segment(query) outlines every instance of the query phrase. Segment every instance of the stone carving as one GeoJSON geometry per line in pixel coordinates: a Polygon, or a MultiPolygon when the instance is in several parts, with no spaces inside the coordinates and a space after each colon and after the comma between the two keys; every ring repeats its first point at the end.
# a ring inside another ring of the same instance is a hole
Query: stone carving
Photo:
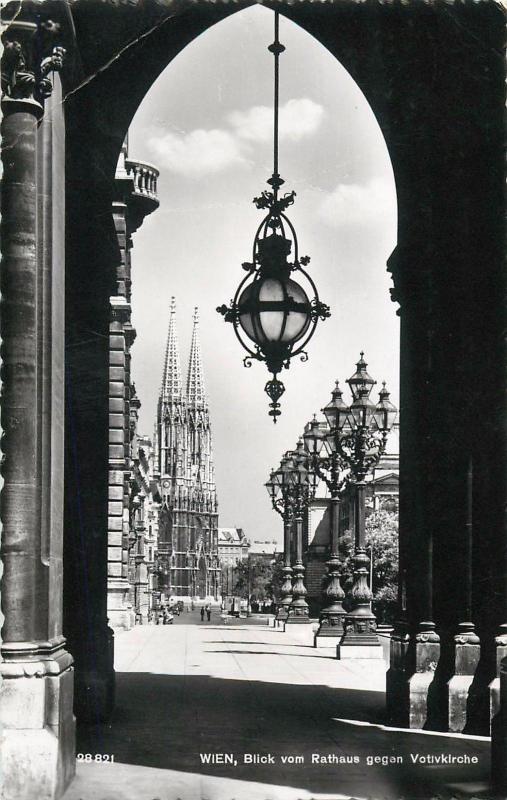
{"type": "Polygon", "coordinates": [[[61,70],[66,52],[64,48],[54,43],[54,38],[59,34],[60,28],[59,24],[49,20],[38,25],[34,23],[15,20],[7,29],[2,37],[4,48],[2,59],[1,79],[2,99],[33,102],[43,106],[44,100],[51,95],[52,87],[51,72],[61,70]]]}

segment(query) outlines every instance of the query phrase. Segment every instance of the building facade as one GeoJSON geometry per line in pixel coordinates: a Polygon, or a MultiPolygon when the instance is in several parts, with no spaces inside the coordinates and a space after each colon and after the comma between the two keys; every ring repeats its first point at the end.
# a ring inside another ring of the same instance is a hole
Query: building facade
{"type": "Polygon", "coordinates": [[[135,432],[132,450],[132,472],[130,481],[129,526],[130,531],[128,557],[129,599],[135,622],[142,624],[148,622],[150,611],[157,604],[158,596],[157,561],[156,556],[158,545],[158,531],[160,507],[159,483],[153,479],[153,464],[154,454],[151,440],[146,436],[139,436],[135,432]]]}
{"type": "Polygon", "coordinates": [[[128,629],[135,623],[136,610],[134,601],[136,573],[132,563],[132,552],[138,547],[136,529],[133,520],[131,504],[136,481],[135,472],[139,473],[137,458],[137,415],[141,404],[131,379],[131,349],[137,334],[131,322],[132,251],[133,236],[146,217],[158,208],[157,183],[159,172],[154,166],[129,158],[128,135],[123,143],[115,173],[112,213],[119,251],[114,284],[114,292],[110,297],[108,415],[108,533],[107,566],[107,614],[110,627],[128,629]]]}
{"type": "Polygon", "coordinates": [[[241,528],[226,528],[220,527],[218,530],[218,553],[221,570],[221,593],[222,599],[232,594],[235,582],[234,577],[234,571],[238,563],[248,559],[250,547],[250,542],[241,528]]]}
{"type": "Polygon", "coordinates": [[[197,308],[194,313],[191,347],[185,388],[182,379],[176,321],[176,303],[172,297],[162,384],[158,404],[154,440],[156,477],[159,481],[161,500],[158,543],[159,588],[164,595],[180,599],[187,598],[218,599],[220,584],[218,546],[218,505],[215,481],[209,408],[206,395],[199,332],[199,324],[197,308]]]}

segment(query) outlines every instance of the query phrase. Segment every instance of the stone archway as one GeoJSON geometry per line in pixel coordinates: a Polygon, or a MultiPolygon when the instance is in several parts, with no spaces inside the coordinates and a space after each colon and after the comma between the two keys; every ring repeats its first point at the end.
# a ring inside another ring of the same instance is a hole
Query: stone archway
{"type": "MultiPolygon", "coordinates": [[[[503,256],[503,14],[496,3],[424,5],[342,2],[319,4],[304,0],[298,4],[280,3],[275,6],[326,46],[358,83],[376,115],[388,147],[395,174],[399,206],[398,246],[389,263],[401,312],[401,352],[400,535],[402,624],[395,635],[388,689],[392,718],[402,725],[440,726],[448,711],[445,689],[455,673],[460,649],[472,644],[465,633],[454,642],[459,623],[474,621],[481,638],[481,659],[472,677],[477,701],[467,722],[472,730],[484,730],[489,685],[507,651],[507,551],[502,521],[506,471],[503,393],[504,389],[501,293],[506,289],[503,256]],[[469,529],[473,507],[473,540],[462,534],[469,529]],[[443,648],[428,623],[437,623],[443,648]],[[435,708],[426,699],[432,682],[435,708]],[[435,675],[427,666],[439,660],[435,675]]],[[[125,133],[136,108],[154,79],[186,44],[211,25],[249,3],[136,2],[125,5],[84,0],[56,5],[48,2],[7,5],[3,19],[14,18],[4,37],[20,46],[8,49],[4,83],[4,131],[12,138],[4,156],[2,317],[4,402],[2,416],[4,461],[2,471],[4,662],[13,707],[27,686],[24,664],[38,660],[45,665],[38,688],[56,680],[44,671],[50,662],[68,706],[71,670],[64,656],[60,622],[61,485],[47,483],[49,451],[61,462],[61,404],[47,405],[63,368],[61,302],[63,281],[55,266],[63,255],[63,210],[56,200],[65,173],[66,227],[66,413],[64,631],[76,666],[77,712],[84,717],[104,718],[113,706],[114,676],[105,601],[107,551],[108,375],[109,298],[120,253],[111,213],[115,167],[125,133]],[[35,124],[44,100],[39,48],[34,50],[34,35],[51,54],[49,19],[57,15],[67,56],[62,75],[65,103],[54,106],[47,142],[34,140],[35,124]],[[35,574],[33,580],[18,570],[19,532],[23,529],[35,574]],[[28,360],[23,362],[15,319],[27,312],[33,334],[27,341],[28,360]],[[16,83],[16,52],[23,52],[25,70],[35,78],[21,94],[16,83]],[[42,148],[45,176],[36,172],[36,147],[42,148]],[[40,522],[49,506],[53,511],[51,534],[40,522]],[[41,275],[51,275],[51,292],[41,292],[41,275]],[[28,279],[22,293],[16,278],[22,270],[28,279]],[[60,144],[64,130],[67,138],[65,165],[60,144]],[[52,383],[37,382],[36,374],[52,375],[52,383]],[[27,415],[22,392],[33,400],[27,415]],[[38,207],[34,188],[47,199],[38,207]],[[37,215],[45,214],[46,227],[36,224],[37,215]],[[23,379],[16,365],[26,364],[23,379]],[[18,231],[26,236],[19,248],[18,231]]],[[[52,759],[43,796],[56,797],[72,772],[71,759],[66,751],[67,773],[52,759]]],[[[25,754],[30,752],[30,725],[10,714],[7,731],[23,731],[25,754]]],[[[507,761],[500,731],[496,753],[499,767],[507,761]]]]}

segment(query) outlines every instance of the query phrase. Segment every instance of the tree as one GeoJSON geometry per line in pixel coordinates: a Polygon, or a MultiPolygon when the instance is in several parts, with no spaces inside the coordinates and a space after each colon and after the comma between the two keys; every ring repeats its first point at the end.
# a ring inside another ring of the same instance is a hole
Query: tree
{"type": "MultiPolygon", "coordinates": [[[[366,520],[366,534],[365,538],[368,555],[373,558],[373,579],[371,588],[373,593],[373,609],[379,621],[386,622],[393,622],[396,606],[399,562],[398,551],[398,514],[386,511],[377,511],[370,514],[366,520]]],[[[353,538],[350,531],[345,531],[340,543],[340,555],[343,560],[343,576],[342,585],[346,594],[352,588],[353,580],[353,538]]]]}
{"type": "Polygon", "coordinates": [[[234,578],[233,593],[247,600],[250,593],[250,600],[256,602],[273,599],[273,582],[274,564],[268,561],[248,559],[243,561],[239,562],[234,572],[234,578]]]}
{"type": "Polygon", "coordinates": [[[284,553],[279,553],[274,555],[274,562],[272,565],[272,570],[271,579],[267,586],[269,596],[273,598],[273,600],[281,600],[281,587],[285,580],[285,576],[283,569],[285,564],[284,553]]]}

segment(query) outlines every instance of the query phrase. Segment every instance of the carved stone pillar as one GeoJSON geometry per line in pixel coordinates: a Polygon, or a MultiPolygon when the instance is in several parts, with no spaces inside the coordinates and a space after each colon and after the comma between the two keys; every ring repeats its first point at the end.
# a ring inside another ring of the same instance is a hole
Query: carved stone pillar
{"type": "Polygon", "coordinates": [[[427,355],[431,340],[429,333],[434,288],[430,278],[431,254],[425,251],[423,242],[415,242],[412,248],[398,246],[388,260],[388,270],[392,273],[395,289],[391,290],[392,299],[401,303],[400,314],[400,498],[399,521],[399,614],[391,637],[389,669],[386,676],[387,717],[390,723],[400,727],[423,728],[428,718],[427,695],[440,658],[440,639],[433,620],[433,515],[431,499],[432,488],[427,470],[421,468],[421,464],[431,463],[432,440],[426,433],[432,429],[432,408],[420,387],[427,387],[432,379],[430,372],[431,360],[427,355]]]}
{"type": "Polygon", "coordinates": [[[504,707],[501,714],[501,681],[502,663],[507,657],[507,624],[500,626],[499,635],[495,637],[495,668],[495,677],[489,686],[490,698],[490,716],[492,728],[499,734],[499,719],[505,720],[506,708],[504,699],[504,707]]]}
{"type": "Polygon", "coordinates": [[[495,713],[492,719],[492,774],[493,784],[500,797],[507,796],[507,652],[507,626],[503,626],[506,632],[504,636],[497,638],[501,640],[498,646],[498,655],[499,659],[498,670],[498,693],[495,697],[495,713]]]}
{"type": "Polygon", "coordinates": [[[64,51],[55,44],[59,26],[49,20],[35,24],[17,3],[15,13],[3,34],[2,83],[2,137],[3,141],[1,310],[2,364],[2,479],[1,505],[3,574],[1,588],[3,613],[0,714],[2,733],[2,800],[53,800],[64,792],[74,773],[73,663],[62,634],[61,586],[62,582],[63,432],[63,362],[64,212],[63,157],[65,140],[59,77],[54,77],[56,95],[50,99],[54,75],[62,66],[64,51]],[[46,103],[52,110],[41,123],[46,103]]]}
{"type": "Polygon", "coordinates": [[[450,731],[457,732],[463,732],[468,722],[472,723],[473,700],[470,691],[479,662],[481,653],[480,640],[475,631],[475,625],[471,621],[473,613],[472,606],[472,586],[473,508],[473,463],[470,457],[467,469],[466,478],[466,520],[461,545],[464,566],[462,583],[463,605],[461,621],[458,627],[458,631],[454,638],[454,657],[453,674],[447,685],[448,701],[448,726],[450,731]]]}

